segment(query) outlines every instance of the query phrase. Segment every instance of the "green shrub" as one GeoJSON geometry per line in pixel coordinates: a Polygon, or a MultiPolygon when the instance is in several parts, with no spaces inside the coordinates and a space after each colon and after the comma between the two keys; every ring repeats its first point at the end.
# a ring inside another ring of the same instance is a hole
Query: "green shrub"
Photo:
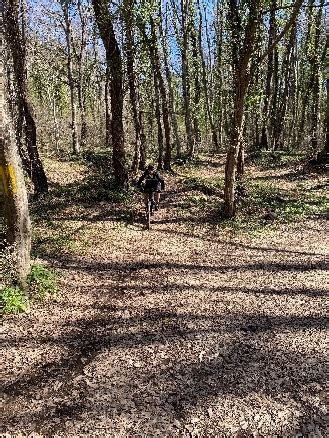
{"type": "Polygon", "coordinates": [[[27,280],[29,287],[31,297],[35,300],[45,300],[48,296],[56,294],[57,290],[57,281],[56,274],[52,271],[39,264],[34,264],[31,268],[30,274],[28,276],[27,280]]]}
{"type": "Polygon", "coordinates": [[[13,287],[5,286],[0,291],[0,305],[1,309],[0,310],[1,314],[19,313],[24,312],[28,309],[28,301],[27,297],[23,291],[17,287],[13,287]]]}

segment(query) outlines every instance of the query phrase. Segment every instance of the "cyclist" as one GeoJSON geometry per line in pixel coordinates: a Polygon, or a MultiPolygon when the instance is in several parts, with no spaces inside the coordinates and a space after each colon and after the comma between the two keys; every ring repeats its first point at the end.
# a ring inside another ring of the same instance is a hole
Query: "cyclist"
{"type": "Polygon", "coordinates": [[[165,186],[164,180],[159,173],[152,164],[149,164],[144,172],[141,176],[138,181],[137,186],[141,187],[141,183],[145,180],[145,183],[143,188],[144,196],[144,202],[147,206],[149,193],[150,190],[154,191],[154,197],[155,203],[154,210],[157,211],[159,206],[161,189],[162,191],[165,186]]]}

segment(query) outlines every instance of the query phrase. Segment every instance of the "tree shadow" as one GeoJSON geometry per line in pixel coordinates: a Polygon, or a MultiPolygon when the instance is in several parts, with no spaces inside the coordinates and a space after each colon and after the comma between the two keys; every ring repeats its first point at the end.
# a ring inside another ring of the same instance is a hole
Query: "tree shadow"
{"type": "MultiPolygon", "coordinates": [[[[85,413],[94,418],[104,413],[110,413],[113,405],[126,414],[131,413],[128,401],[133,397],[137,419],[142,412],[151,414],[159,421],[164,414],[169,422],[175,419],[188,420],[189,413],[196,408],[206,410],[208,399],[228,397],[242,398],[260,392],[270,398],[275,399],[283,395],[300,403],[305,390],[316,381],[319,386],[325,384],[325,359],[318,353],[294,352],[285,346],[273,342],[278,332],[312,329],[325,330],[325,319],[320,317],[270,316],[265,317],[235,312],[228,315],[199,315],[151,309],[138,316],[123,318],[115,314],[118,308],[105,315],[101,310],[92,321],[89,317],[78,319],[59,336],[53,335],[26,338],[30,343],[54,344],[66,347],[66,353],[56,360],[45,363],[43,361],[26,375],[20,377],[13,383],[4,388],[4,393],[12,399],[33,397],[36,391],[43,391],[59,381],[64,385],[65,390],[56,396],[58,401],[55,410],[49,413],[46,406],[38,412],[30,411],[23,420],[26,425],[30,422],[36,423],[40,432],[46,432],[50,420],[57,418],[61,420],[57,426],[52,425],[52,431],[65,433],[64,421],[79,419],[85,413]],[[142,355],[140,359],[146,365],[147,376],[143,368],[128,368],[129,382],[124,377],[121,383],[111,383],[111,376],[101,385],[95,373],[86,375],[85,370],[105,353],[111,363],[119,350],[134,351],[141,350],[146,353],[146,348],[172,350],[173,357],[166,355],[160,361],[161,366],[153,366],[147,356],[142,355]],[[195,345],[197,354],[191,358],[178,354],[183,342],[195,345]],[[204,350],[201,355],[198,341],[207,337],[207,343],[200,344],[204,350]],[[154,398],[154,394],[158,394],[158,404],[150,404],[149,400],[154,398]],[[118,384],[120,388],[121,398],[115,400],[116,389],[118,384]]],[[[9,419],[9,425],[15,425],[15,416],[9,419]]]]}
{"type": "MultiPolygon", "coordinates": [[[[211,243],[214,244],[214,243],[232,246],[242,248],[249,249],[262,252],[268,252],[283,253],[299,255],[324,256],[324,254],[318,253],[314,253],[302,251],[298,251],[280,248],[273,248],[246,244],[244,243],[219,239],[216,235],[211,238],[208,238],[204,236],[200,237],[192,232],[191,233],[183,231],[166,229],[164,228],[157,228],[156,232],[164,233],[181,235],[182,236],[192,238],[198,238],[211,243]]],[[[320,217],[318,218],[314,218],[315,220],[318,219],[319,220],[324,218],[320,217]]],[[[179,218],[175,218],[175,221],[179,222],[179,218]]],[[[162,223],[159,221],[160,225],[162,223]]]]}
{"type": "Polygon", "coordinates": [[[212,263],[208,264],[182,263],[176,262],[160,262],[156,261],[152,262],[145,261],[133,262],[107,262],[97,261],[93,262],[77,261],[74,257],[67,256],[63,257],[54,257],[54,263],[56,259],[60,264],[58,266],[65,270],[96,273],[103,272],[111,272],[111,275],[118,273],[123,275],[141,270],[150,272],[151,270],[159,272],[166,270],[170,271],[174,270],[186,272],[193,272],[197,273],[201,272],[216,273],[259,271],[268,272],[305,272],[317,270],[328,270],[328,263],[325,259],[311,262],[265,262],[243,263],[236,265],[225,265],[212,263]]]}

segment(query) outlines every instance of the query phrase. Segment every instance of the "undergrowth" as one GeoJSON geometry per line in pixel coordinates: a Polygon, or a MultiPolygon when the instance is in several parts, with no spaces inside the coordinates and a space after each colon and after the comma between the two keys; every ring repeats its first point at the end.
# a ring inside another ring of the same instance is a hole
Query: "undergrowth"
{"type": "Polygon", "coordinates": [[[266,228],[275,226],[276,224],[293,222],[309,216],[325,214],[328,210],[328,200],[325,194],[322,190],[314,191],[313,188],[301,183],[296,185],[294,190],[283,189],[267,182],[258,182],[247,180],[243,186],[243,194],[238,199],[238,211],[236,217],[231,220],[226,220],[222,218],[220,225],[224,227],[229,227],[237,231],[251,232],[251,233],[264,230],[266,228]]]}
{"type": "Polygon", "coordinates": [[[264,169],[276,168],[281,167],[292,166],[300,164],[301,160],[306,157],[306,153],[296,153],[292,154],[287,151],[259,151],[253,154],[250,154],[246,161],[250,161],[254,164],[264,169]]]}
{"type": "Polygon", "coordinates": [[[3,285],[0,289],[0,314],[13,314],[25,312],[29,309],[30,302],[41,302],[53,296],[55,296],[58,290],[57,279],[57,274],[53,271],[39,264],[33,264],[27,279],[27,286],[25,290],[22,290],[19,286],[3,285]]]}
{"type": "Polygon", "coordinates": [[[28,309],[29,304],[27,294],[18,287],[8,286],[4,286],[0,291],[0,310],[1,314],[8,314],[26,312],[28,309]]]}
{"type": "Polygon", "coordinates": [[[29,287],[29,295],[32,300],[37,301],[42,301],[46,299],[51,296],[53,296],[57,293],[58,289],[57,282],[57,276],[54,271],[47,268],[40,264],[33,264],[30,271],[27,280],[29,287]]]}
{"type": "MultiPolygon", "coordinates": [[[[181,180],[184,191],[180,205],[184,209],[189,212],[189,216],[185,215],[184,220],[196,223],[210,223],[216,227],[233,230],[234,232],[257,233],[281,223],[296,221],[308,216],[325,214],[328,210],[328,201],[326,195],[326,184],[319,184],[318,180],[298,180],[298,174],[296,173],[294,185],[288,178],[286,187],[271,181],[261,181],[252,178],[243,180],[243,184],[237,185],[237,213],[234,219],[225,219],[222,212],[223,206],[223,193],[224,183],[223,178],[204,176],[191,167],[181,180]]],[[[285,157],[281,155],[280,160],[284,163],[285,157]]],[[[297,158],[287,156],[288,160],[297,158]]]]}

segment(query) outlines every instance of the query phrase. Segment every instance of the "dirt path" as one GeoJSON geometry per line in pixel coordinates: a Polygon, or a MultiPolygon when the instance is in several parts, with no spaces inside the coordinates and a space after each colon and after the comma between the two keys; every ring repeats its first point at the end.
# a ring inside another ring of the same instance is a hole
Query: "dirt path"
{"type": "Polygon", "coordinates": [[[169,192],[150,232],[145,231],[140,222],[125,224],[108,213],[105,205],[99,205],[99,210],[76,216],[57,216],[58,223],[65,220],[68,231],[78,234],[80,242],[95,242],[78,248],[80,255],[53,253],[50,262],[62,272],[62,293],[58,300],[33,307],[30,314],[7,318],[4,322],[4,388],[5,406],[3,430],[9,434],[30,433],[48,436],[265,436],[325,436],[325,346],[326,326],[324,304],[328,281],[326,274],[326,224],[324,220],[307,220],[297,225],[282,225],[279,229],[251,238],[232,236],[228,233],[213,233],[210,227],[197,221],[182,221],[182,187],[169,192]]]}

